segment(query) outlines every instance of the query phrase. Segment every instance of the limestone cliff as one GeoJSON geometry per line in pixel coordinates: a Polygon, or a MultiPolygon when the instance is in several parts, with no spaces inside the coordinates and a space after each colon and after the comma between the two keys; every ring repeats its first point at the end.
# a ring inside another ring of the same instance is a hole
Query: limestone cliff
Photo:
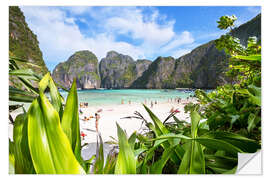
{"type": "Polygon", "coordinates": [[[79,51],[74,54],[66,61],[57,65],[53,71],[53,72],[52,76],[55,81],[60,84],[66,88],[70,88],[74,78],[78,79],[77,80],[77,88],[86,89],[100,88],[100,79],[98,71],[98,60],[96,56],[91,52],[87,50],[83,50],[85,51],[79,51]]]}

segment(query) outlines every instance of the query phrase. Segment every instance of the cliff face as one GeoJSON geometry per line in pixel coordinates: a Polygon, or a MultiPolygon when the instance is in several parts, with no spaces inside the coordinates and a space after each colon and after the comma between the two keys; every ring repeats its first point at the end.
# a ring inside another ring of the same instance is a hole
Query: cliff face
{"type": "Polygon", "coordinates": [[[136,66],[135,70],[136,74],[136,79],[142,76],[143,72],[147,70],[149,66],[152,62],[152,61],[144,59],[139,59],[135,62],[136,66]]]}
{"type": "Polygon", "coordinates": [[[135,80],[131,86],[133,88],[154,88],[158,89],[163,88],[171,88],[171,84],[168,84],[168,79],[169,81],[173,68],[174,70],[175,62],[174,58],[170,57],[158,57],[148,68],[142,75],[143,76],[139,77],[136,81],[135,80]]]}
{"type": "Polygon", "coordinates": [[[131,57],[126,55],[120,54],[114,51],[111,51],[107,53],[106,57],[101,60],[99,66],[100,75],[101,79],[101,87],[106,88],[128,88],[133,82],[136,79],[146,70],[151,62],[151,61],[146,60],[142,60],[134,61],[131,57]]]}
{"type": "Polygon", "coordinates": [[[175,70],[172,74],[172,82],[175,87],[183,87],[204,88],[213,88],[226,82],[225,78],[223,73],[227,66],[228,56],[222,51],[217,50],[215,46],[214,41],[210,41],[210,42],[199,47],[195,49],[191,52],[183,56],[176,60],[175,70]]]}
{"type": "MultiPolygon", "coordinates": [[[[101,60],[98,68],[97,69],[98,63],[97,58],[90,51],[82,51],[79,56],[77,52],[65,63],[60,63],[55,69],[53,75],[55,80],[66,87],[70,87],[73,77],[78,77],[78,87],[85,89],[98,87],[107,88],[176,88],[180,87],[197,88],[214,88],[227,82],[228,78],[225,77],[224,73],[227,67],[229,57],[222,51],[216,49],[214,41],[211,41],[196,48],[189,53],[177,59],[170,57],[159,57],[153,62],[146,60],[140,60],[134,61],[130,56],[111,51],[107,53],[106,57],[101,60]]],[[[259,15],[250,21],[234,29],[232,35],[239,38],[241,43],[245,46],[247,39],[251,36],[256,36],[260,41],[261,37],[261,16],[259,15]]]]}
{"type": "Polygon", "coordinates": [[[88,89],[99,88],[100,86],[100,79],[98,71],[98,59],[92,52],[84,50],[86,51],[79,51],[74,54],[65,62],[58,64],[54,70],[52,76],[55,81],[60,84],[66,88],[70,88],[75,77],[77,80],[77,87],[83,89],[88,89]]]}
{"type": "MultiPolygon", "coordinates": [[[[224,73],[227,67],[229,57],[222,51],[216,49],[214,41],[211,41],[207,43],[196,48],[189,53],[175,60],[169,57],[170,61],[165,61],[166,58],[160,57],[153,62],[140,78],[139,78],[130,86],[133,88],[175,88],[179,87],[198,88],[214,88],[227,82],[228,78],[225,77],[224,73]]],[[[233,30],[232,35],[240,39],[241,44],[245,45],[249,37],[256,36],[261,41],[261,15],[259,15],[254,18],[246,23],[238,27],[233,30]]]]}
{"type": "Polygon", "coordinates": [[[232,31],[232,36],[239,38],[241,44],[246,46],[247,45],[247,41],[249,37],[256,36],[259,42],[261,41],[261,14],[258,14],[256,17],[249,21],[236,28],[232,31]]]}
{"type": "Polygon", "coordinates": [[[36,36],[31,30],[28,26],[25,20],[25,18],[22,12],[19,7],[15,6],[10,6],[9,9],[9,50],[11,53],[17,57],[24,59],[33,64],[40,66],[42,68],[38,68],[24,63],[19,63],[20,67],[26,68],[30,68],[35,72],[39,74],[44,75],[48,70],[44,62],[42,55],[42,53],[39,47],[39,43],[36,36]]]}

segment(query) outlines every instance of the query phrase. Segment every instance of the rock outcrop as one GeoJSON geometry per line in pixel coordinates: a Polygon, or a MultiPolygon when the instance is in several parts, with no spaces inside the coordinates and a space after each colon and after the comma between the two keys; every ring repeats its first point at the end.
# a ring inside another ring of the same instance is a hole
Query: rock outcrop
{"type": "MultiPolygon", "coordinates": [[[[159,57],[153,62],[146,60],[140,60],[134,61],[130,56],[111,51],[107,53],[106,57],[101,60],[99,65],[96,57],[90,51],[82,51],[83,57],[76,52],[67,62],[59,64],[55,69],[53,75],[55,80],[66,87],[70,87],[73,78],[77,76],[78,87],[85,89],[101,87],[106,88],[153,88],[157,89],[162,88],[215,88],[220,85],[227,83],[229,79],[224,75],[227,68],[229,56],[223,52],[216,49],[214,41],[211,41],[196,48],[189,53],[177,59],[170,57],[159,57]]],[[[232,35],[239,38],[241,43],[246,46],[247,37],[256,36],[260,41],[261,37],[261,15],[258,15],[250,21],[236,28],[232,31],[232,35]]]]}
{"type": "Polygon", "coordinates": [[[225,51],[220,51],[216,49],[214,41],[211,41],[208,43],[198,47],[189,53],[177,59],[174,71],[171,77],[171,82],[174,87],[178,87],[201,88],[214,88],[219,85],[224,84],[226,81],[224,76],[224,72],[227,68],[228,56],[223,52],[225,51]]]}
{"type": "MultiPolygon", "coordinates": [[[[225,76],[225,72],[227,68],[228,60],[229,56],[224,53],[224,51],[220,51],[216,49],[214,41],[211,41],[196,48],[189,53],[175,60],[172,58],[164,58],[160,57],[155,60],[143,74],[143,75],[132,83],[131,87],[134,88],[182,88],[184,87],[189,88],[215,88],[219,85],[221,85],[228,82],[229,79],[225,76]]],[[[245,45],[248,38],[252,36],[256,36],[260,42],[261,38],[261,15],[259,15],[254,18],[246,23],[238,27],[233,30],[232,35],[240,39],[241,44],[245,45]]]]}
{"type": "Polygon", "coordinates": [[[35,72],[39,74],[44,75],[48,70],[44,62],[43,58],[42,53],[39,47],[39,43],[37,39],[37,37],[31,30],[25,20],[25,18],[22,11],[21,11],[19,7],[15,6],[10,6],[9,9],[9,52],[19,58],[21,58],[28,61],[28,62],[39,66],[41,68],[24,63],[19,63],[20,67],[25,68],[30,68],[35,72]]]}
{"type": "Polygon", "coordinates": [[[86,89],[90,89],[99,88],[100,86],[100,79],[98,69],[98,60],[96,56],[91,52],[87,50],[83,50],[85,51],[79,51],[74,54],[65,62],[58,64],[53,71],[53,72],[52,76],[55,81],[66,88],[70,88],[74,78],[78,79],[77,80],[77,88],[86,89]]]}
{"type": "Polygon", "coordinates": [[[261,14],[259,14],[251,20],[245,23],[234,29],[233,30],[231,34],[233,34],[231,35],[240,39],[240,43],[245,46],[247,45],[247,41],[249,37],[256,36],[260,44],[261,40],[261,14]]]}
{"type": "Polygon", "coordinates": [[[106,57],[101,60],[99,65],[99,69],[101,80],[101,87],[106,88],[129,88],[133,81],[137,79],[148,67],[151,62],[152,61],[146,60],[142,60],[134,61],[130,56],[126,55],[120,54],[114,51],[111,51],[107,53],[106,57]]]}
{"type": "Polygon", "coordinates": [[[139,77],[136,81],[135,80],[131,86],[131,88],[148,88],[152,89],[153,88],[157,89],[164,88],[172,88],[171,85],[172,84],[168,84],[168,80],[171,76],[171,74],[174,68],[175,64],[175,59],[172,57],[159,57],[152,63],[151,63],[147,70],[143,73],[141,77],[139,77]]]}

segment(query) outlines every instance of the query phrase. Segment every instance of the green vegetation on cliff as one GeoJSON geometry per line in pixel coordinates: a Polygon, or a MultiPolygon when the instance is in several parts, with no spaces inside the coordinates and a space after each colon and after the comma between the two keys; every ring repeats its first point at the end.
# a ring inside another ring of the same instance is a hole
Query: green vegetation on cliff
{"type": "Polygon", "coordinates": [[[52,75],[54,80],[63,86],[70,89],[71,83],[75,77],[77,80],[77,84],[78,88],[87,89],[95,88],[99,88],[100,86],[100,79],[98,69],[98,60],[96,56],[91,52],[87,50],[84,50],[76,52],[71,56],[70,56],[68,60],[57,65],[55,69],[53,71],[53,75],[52,75]]]}
{"type": "Polygon", "coordinates": [[[39,47],[39,43],[37,39],[37,37],[31,30],[28,26],[25,20],[25,18],[22,12],[19,7],[15,6],[10,6],[9,9],[9,51],[15,56],[19,58],[24,59],[33,64],[40,66],[40,68],[23,63],[19,63],[17,64],[23,68],[30,68],[35,72],[39,74],[44,75],[48,70],[44,62],[42,55],[42,53],[39,47]]]}

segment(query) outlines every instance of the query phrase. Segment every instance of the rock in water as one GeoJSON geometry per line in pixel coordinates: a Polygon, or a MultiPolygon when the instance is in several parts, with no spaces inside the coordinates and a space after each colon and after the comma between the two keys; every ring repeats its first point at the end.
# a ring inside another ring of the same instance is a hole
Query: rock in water
{"type": "Polygon", "coordinates": [[[91,52],[87,50],[82,50],[84,51],[79,51],[74,54],[66,61],[57,65],[53,71],[53,72],[52,76],[55,81],[66,88],[70,88],[75,77],[77,80],[77,88],[84,89],[90,89],[99,88],[100,86],[100,79],[98,71],[98,60],[96,56],[91,52]]]}

